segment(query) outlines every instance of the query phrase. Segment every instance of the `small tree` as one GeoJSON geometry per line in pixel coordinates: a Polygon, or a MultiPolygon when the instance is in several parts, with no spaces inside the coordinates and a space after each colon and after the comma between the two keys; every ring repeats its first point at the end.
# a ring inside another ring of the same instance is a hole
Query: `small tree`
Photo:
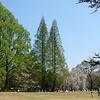
{"type": "Polygon", "coordinates": [[[96,68],[96,66],[100,64],[100,62],[93,59],[88,60],[90,61],[83,61],[89,64],[89,66],[84,68],[84,70],[89,74],[87,75],[90,80],[89,79],[90,85],[91,96],[93,99],[93,91],[92,93],[93,89],[93,82],[92,75],[94,71],[96,68]]]}

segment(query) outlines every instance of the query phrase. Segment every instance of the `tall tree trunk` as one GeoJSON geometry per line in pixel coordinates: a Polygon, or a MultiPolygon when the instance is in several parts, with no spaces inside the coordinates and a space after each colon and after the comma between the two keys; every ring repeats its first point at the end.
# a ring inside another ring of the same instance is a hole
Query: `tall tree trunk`
{"type": "Polygon", "coordinates": [[[9,65],[8,64],[8,59],[6,55],[6,69],[5,82],[4,87],[4,91],[7,91],[8,89],[8,81],[9,83],[8,74],[8,69],[9,65]]]}
{"type": "Polygon", "coordinates": [[[53,62],[52,60],[53,73],[54,74],[53,85],[52,91],[55,91],[56,87],[56,41],[55,32],[53,35],[55,36],[53,36],[52,49],[52,58],[53,62]]]}
{"type": "Polygon", "coordinates": [[[90,86],[91,96],[93,99],[93,82],[92,78],[91,73],[89,74],[90,80],[90,86]]]}
{"type": "Polygon", "coordinates": [[[46,85],[45,81],[46,83],[46,78],[45,73],[46,75],[45,68],[45,47],[44,40],[45,40],[43,36],[42,34],[42,82],[41,87],[42,85],[42,90],[45,91],[46,89],[45,83],[46,85]]]}

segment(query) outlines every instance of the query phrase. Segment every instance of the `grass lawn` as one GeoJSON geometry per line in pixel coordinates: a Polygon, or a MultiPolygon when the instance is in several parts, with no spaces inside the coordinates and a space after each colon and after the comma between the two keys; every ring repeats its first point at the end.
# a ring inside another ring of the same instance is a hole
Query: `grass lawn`
{"type": "Polygon", "coordinates": [[[23,93],[25,92],[21,93],[22,92],[18,93],[14,92],[14,93],[5,92],[1,92],[0,95],[0,100],[100,100],[100,96],[99,98],[95,92],[94,94],[94,98],[91,98],[91,97],[90,93],[86,92],[83,93],[81,92],[65,93],[33,93],[35,92],[31,93],[27,93],[29,92],[23,93]]]}

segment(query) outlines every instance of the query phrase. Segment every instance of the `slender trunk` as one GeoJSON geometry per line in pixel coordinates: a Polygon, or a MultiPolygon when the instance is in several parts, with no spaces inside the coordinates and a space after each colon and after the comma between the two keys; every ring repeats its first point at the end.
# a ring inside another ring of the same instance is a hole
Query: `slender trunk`
{"type": "Polygon", "coordinates": [[[53,86],[52,91],[55,91],[56,87],[56,41],[55,32],[53,35],[55,36],[53,36],[52,49],[52,64],[54,77],[53,82],[53,86]]]}
{"type": "Polygon", "coordinates": [[[7,92],[8,88],[8,81],[9,83],[8,74],[8,59],[6,55],[6,74],[5,79],[4,90],[6,90],[7,92]]]}
{"type": "Polygon", "coordinates": [[[46,84],[45,81],[46,83],[46,79],[44,78],[46,78],[45,73],[45,45],[44,40],[45,42],[43,35],[42,37],[42,58],[41,56],[42,60],[42,83],[41,84],[43,92],[44,90],[45,92],[46,88],[45,84],[46,84]]]}
{"type": "Polygon", "coordinates": [[[93,82],[92,78],[91,73],[89,74],[90,80],[90,86],[91,96],[93,99],[93,82]]]}

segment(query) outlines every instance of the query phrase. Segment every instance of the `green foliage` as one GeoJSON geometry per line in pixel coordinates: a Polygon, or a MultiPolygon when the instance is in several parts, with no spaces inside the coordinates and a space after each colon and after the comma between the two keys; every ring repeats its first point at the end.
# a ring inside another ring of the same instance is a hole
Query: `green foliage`
{"type": "Polygon", "coordinates": [[[53,87],[52,88],[53,92],[57,87],[60,87],[64,85],[64,81],[67,79],[64,77],[68,76],[68,72],[67,74],[68,71],[64,56],[63,52],[64,52],[61,42],[61,41],[58,29],[56,20],[54,20],[52,24],[52,26],[50,32],[50,36],[48,40],[47,46],[48,50],[48,55],[47,59],[48,63],[47,62],[48,70],[51,70],[52,74],[52,80],[51,80],[53,85],[52,85],[53,87]]]}
{"type": "Polygon", "coordinates": [[[41,87],[44,91],[46,88],[46,55],[47,49],[46,44],[47,46],[48,33],[44,18],[45,17],[42,17],[38,30],[36,35],[36,39],[34,45],[33,51],[34,53],[37,57],[38,58],[37,63],[40,64],[41,68],[41,87]]]}
{"type": "Polygon", "coordinates": [[[29,32],[21,25],[18,22],[14,17],[11,12],[9,12],[0,2],[0,88],[6,90],[8,90],[12,88],[16,89],[18,88],[22,88],[26,90],[29,89],[36,89],[34,88],[39,87],[43,90],[55,90],[55,88],[64,86],[65,84],[66,86],[66,81],[68,74],[68,68],[64,58],[63,49],[56,21],[54,21],[51,28],[50,34],[48,37],[48,33],[44,17],[42,17],[39,27],[37,31],[35,42],[33,48],[30,53],[30,51],[31,47],[30,42],[29,32]]]}
{"type": "Polygon", "coordinates": [[[1,67],[0,72],[2,72],[4,74],[1,79],[4,81],[2,81],[3,83],[1,84],[4,84],[4,89],[8,89],[16,85],[13,85],[17,82],[15,82],[16,78],[15,76],[18,68],[19,69],[21,68],[20,64],[21,65],[23,57],[24,56],[29,52],[30,46],[30,41],[29,34],[17,21],[12,14],[13,13],[10,13],[5,7],[4,8],[0,2],[0,69],[1,67]]]}
{"type": "MultiPolygon", "coordinates": [[[[92,75],[93,85],[93,90],[98,90],[98,89],[100,86],[100,76],[96,75],[92,75]]],[[[91,89],[90,85],[91,87],[90,82],[91,81],[89,76],[87,76],[87,82],[86,80],[87,84],[87,88],[90,89],[91,89]]]]}
{"type": "Polygon", "coordinates": [[[37,61],[36,61],[41,67],[41,83],[40,81],[41,85],[40,84],[41,88],[41,89],[45,90],[46,89],[52,91],[53,91],[58,87],[64,86],[66,84],[65,80],[66,81],[68,74],[68,68],[66,64],[63,52],[64,52],[62,46],[60,36],[58,30],[57,24],[55,20],[54,19],[51,29],[49,37],[48,34],[44,18],[42,16],[42,19],[39,26],[38,31],[36,35],[36,38],[33,49],[31,52],[33,54],[37,57],[37,61]]]}

